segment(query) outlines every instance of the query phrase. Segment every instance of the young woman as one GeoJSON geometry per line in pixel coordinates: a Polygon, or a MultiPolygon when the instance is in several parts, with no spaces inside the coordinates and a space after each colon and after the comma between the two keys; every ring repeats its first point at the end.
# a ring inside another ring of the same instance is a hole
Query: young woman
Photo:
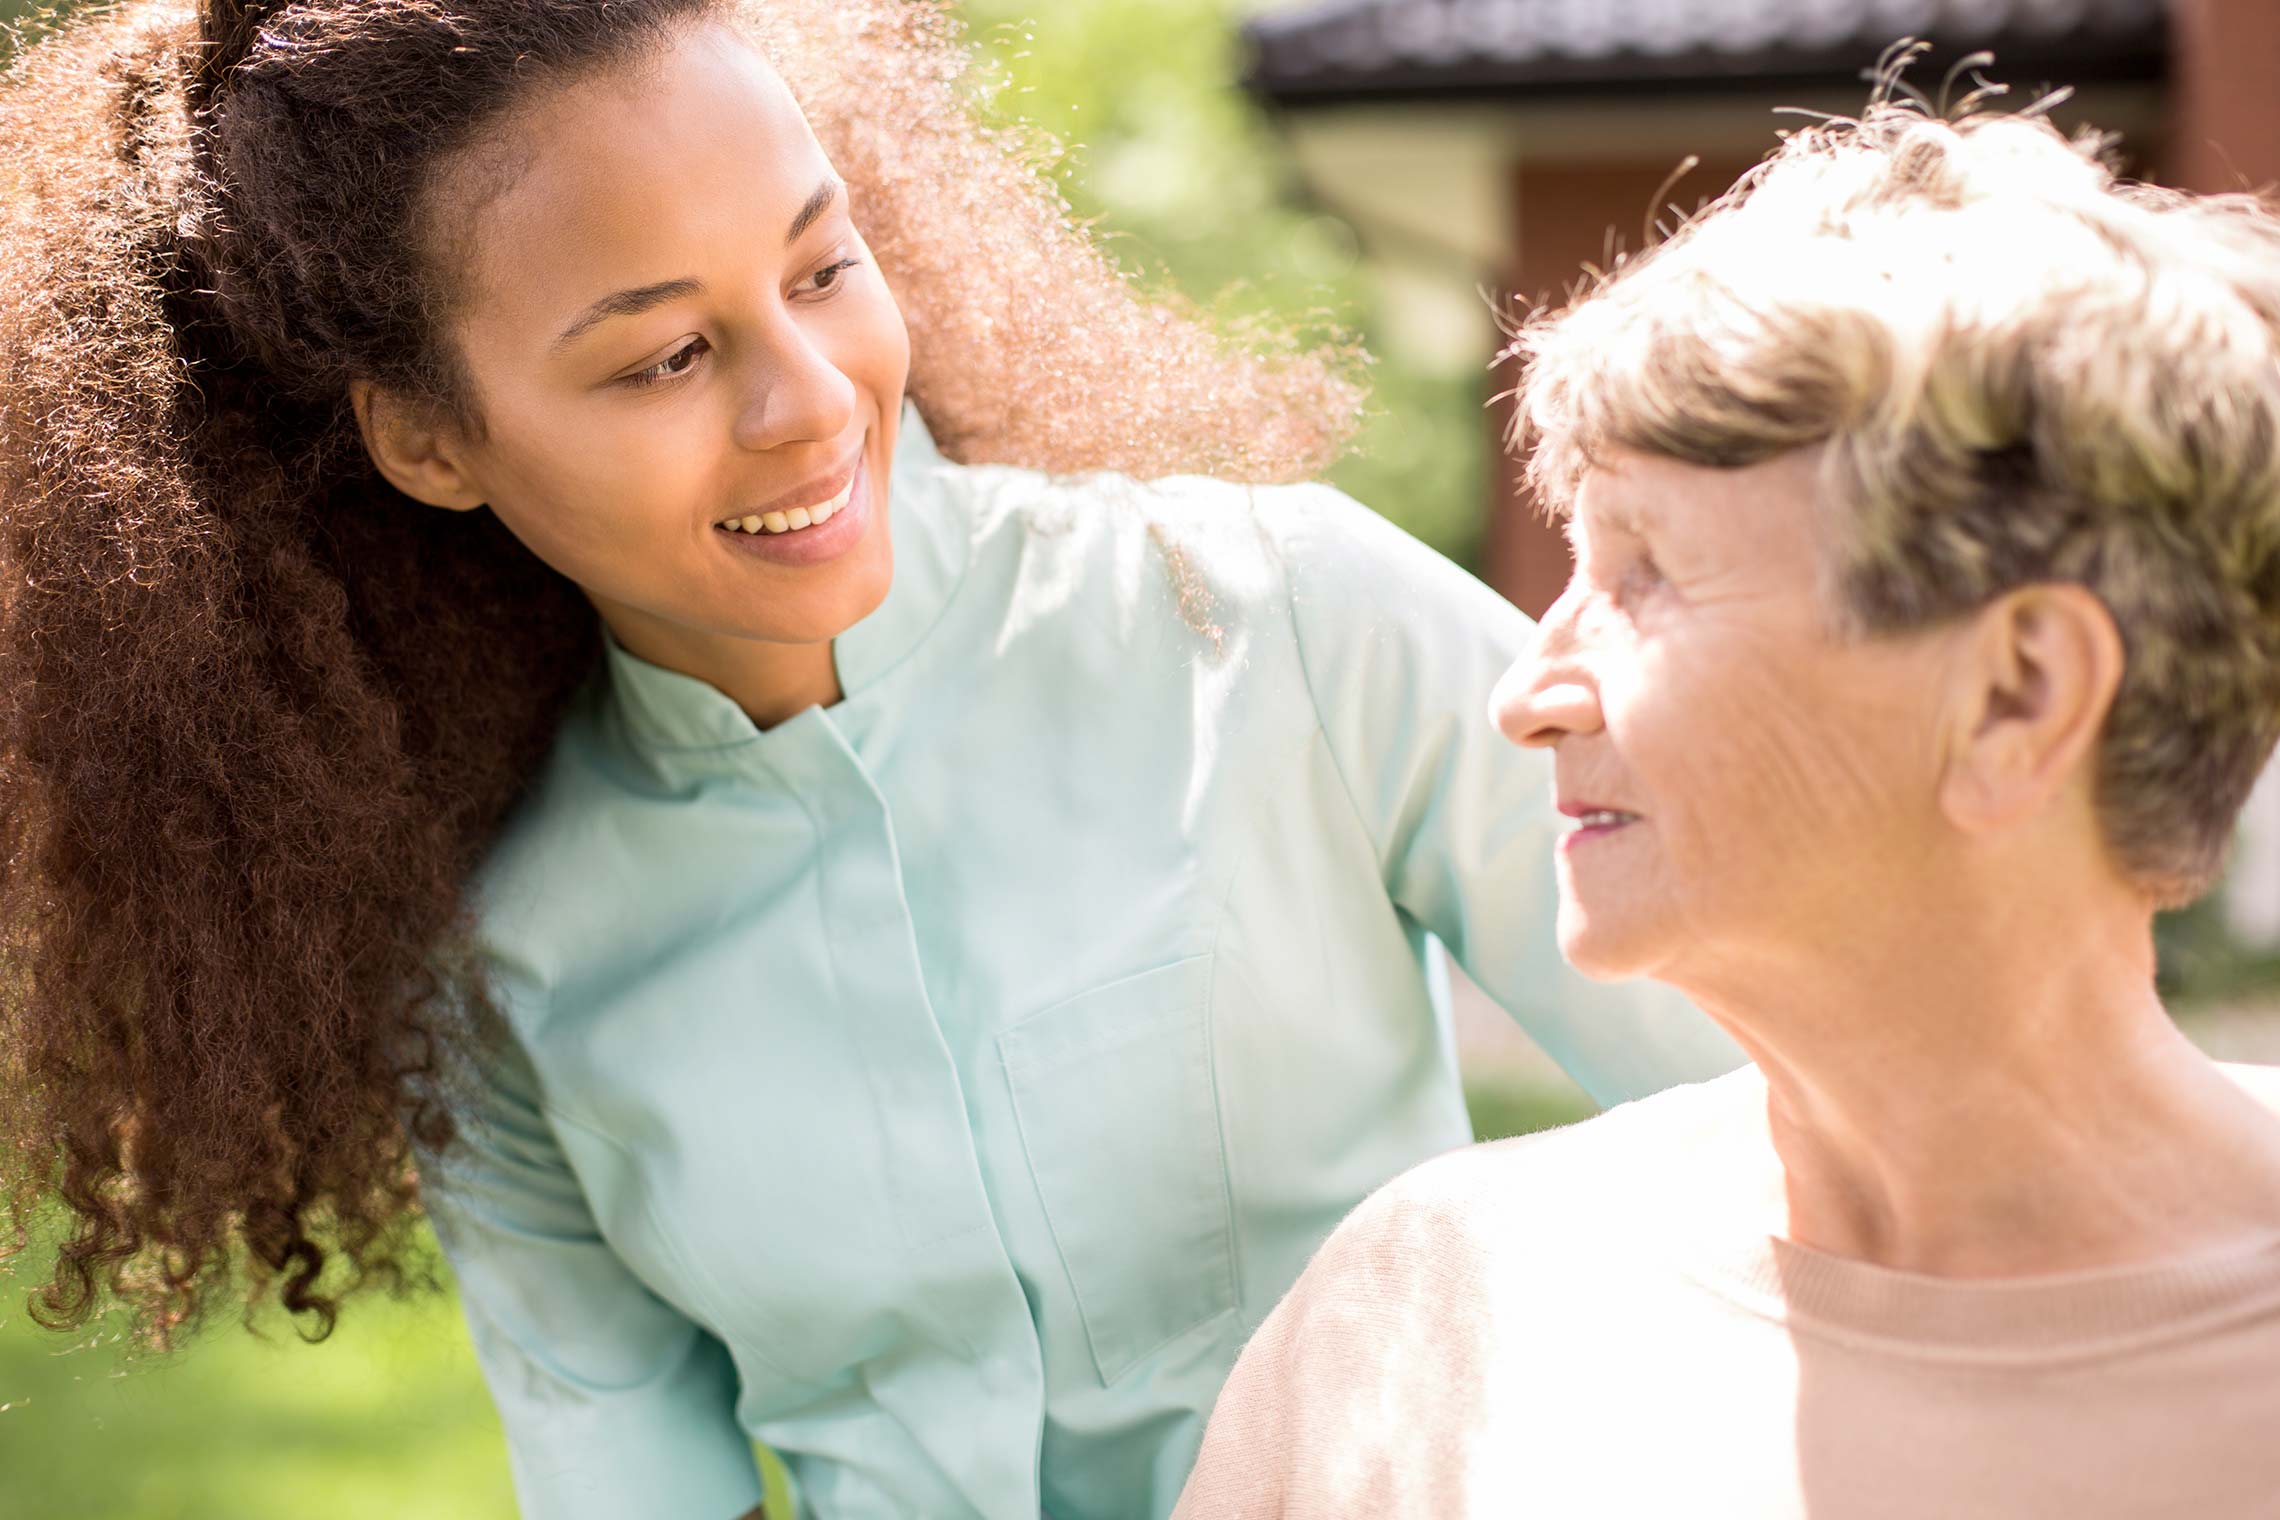
{"type": "Polygon", "coordinates": [[[214,1297],[240,1239],[255,1285],[328,1326],[339,1291],[395,1267],[406,1244],[415,1146],[532,1516],[732,1516],[756,1502],[752,1437],[783,1452],[815,1513],[1074,1517],[1167,1510],[1239,1344],[1342,1213],[1380,1181],[1467,1133],[1426,937],[1436,935],[1603,1100],[1720,1068],[1733,1054],[1682,1002],[1584,991],[1551,951],[1547,773],[1478,716],[1525,625],[1478,584],[1329,491],[1217,483],[1301,479],[1325,462],[1356,400],[1320,357],[1243,352],[1134,297],[1062,218],[1046,184],[963,112],[955,41],[934,8],[891,0],[305,0],[276,7],[139,5],[55,33],[17,65],[6,92],[7,370],[0,403],[11,576],[0,618],[10,1094],[28,1201],[52,1189],[74,1225],[39,1309],[68,1322],[115,1286],[164,1326],[214,1297]]]}

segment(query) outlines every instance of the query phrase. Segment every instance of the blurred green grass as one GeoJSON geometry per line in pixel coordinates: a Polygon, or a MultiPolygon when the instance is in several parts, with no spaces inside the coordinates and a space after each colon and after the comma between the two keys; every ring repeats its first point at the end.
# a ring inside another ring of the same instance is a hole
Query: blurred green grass
{"type": "Polygon", "coordinates": [[[1592,1116],[1598,1110],[1588,1097],[1572,1087],[1554,1087],[1531,1083],[1475,1084],[1468,1087],[1468,1102],[1476,1138],[1485,1141],[1571,1124],[1592,1116]]]}
{"type": "MultiPolygon", "coordinates": [[[[501,1432],[449,1292],[401,1302],[377,1297],[353,1302],[331,1340],[307,1346],[280,1323],[257,1335],[226,1318],[168,1357],[137,1353],[114,1329],[65,1337],[40,1328],[23,1312],[24,1283],[0,1277],[0,1520],[423,1520],[512,1520],[515,1514],[501,1432]]],[[[1477,1133],[1488,1139],[1587,1116],[1588,1102],[1571,1093],[1509,1084],[1476,1087],[1470,1095],[1477,1133]]]]}
{"type": "Polygon", "coordinates": [[[354,1303],[331,1341],[305,1345],[280,1324],[259,1336],[228,1319],[166,1357],[137,1352],[114,1330],[66,1338],[40,1328],[23,1311],[23,1284],[11,1282],[0,1321],[0,1514],[11,1520],[260,1520],[317,1514],[338,1520],[511,1520],[514,1512],[500,1431],[450,1299],[439,1294],[401,1304],[377,1298],[354,1303]]]}

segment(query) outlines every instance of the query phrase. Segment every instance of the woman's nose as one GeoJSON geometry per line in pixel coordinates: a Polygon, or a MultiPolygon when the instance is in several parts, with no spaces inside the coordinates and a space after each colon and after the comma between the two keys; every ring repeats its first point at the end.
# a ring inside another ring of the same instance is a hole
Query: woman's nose
{"type": "Polygon", "coordinates": [[[1567,659],[1554,622],[1561,610],[1555,607],[1539,630],[1534,645],[1501,677],[1491,698],[1490,715],[1497,728],[1513,743],[1529,747],[1549,747],[1563,738],[1598,731],[1603,723],[1596,687],[1567,659]]]}
{"type": "Polygon", "coordinates": [[[1587,685],[1569,680],[1540,684],[1532,679],[1531,661],[1517,663],[1500,683],[1492,700],[1492,718],[1502,733],[1514,743],[1527,747],[1548,747],[1567,737],[1597,731],[1601,725],[1597,696],[1587,685]]]}
{"type": "Polygon", "coordinates": [[[808,336],[795,330],[766,357],[744,400],[735,423],[735,441],[740,447],[760,452],[802,442],[831,441],[845,437],[854,420],[858,400],[855,384],[808,336]]]}

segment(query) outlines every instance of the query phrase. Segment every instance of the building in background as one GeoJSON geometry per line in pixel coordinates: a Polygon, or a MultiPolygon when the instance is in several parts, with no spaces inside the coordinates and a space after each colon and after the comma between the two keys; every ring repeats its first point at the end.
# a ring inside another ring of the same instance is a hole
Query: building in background
{"type": "MultiPolygon", "coordinates": [[[[2116,133],[2130,173],[2193,190],[2269,188],[2280,182],[2280,0],[1318,0],[1271,10],[1248,23],[1246,85],[1279,119],[1310,195],[1354,227],[1421,320],[1471,330],[1484,369],[1499,342],[1488,301],[1559,299],[1583,267],[1642,244],[1656,216],[1712,198],[1774,146],[1783,107],[1843,115],[1859,110],[1878,56],[1900,38],[1922,38],[1932,50],[1908,78],[1934,97],[1957,60],[1984,50],[2017,104],[2059,85],[2075,91],[2053,118],[2116,133]]],[[[1484,409],[1480,447],[1495,455],[1482,568],[1487,580],[1530,613],[1541,612],[1566,581],[1566,546],[1520,497],[1515,464],[1500,446],[1506,416],[1493,404],[1484,409]]],[[[2280,944],[2280,779],[2269,778],[2250,819],[2230,909],[2237,928],[2280,944]]]]}

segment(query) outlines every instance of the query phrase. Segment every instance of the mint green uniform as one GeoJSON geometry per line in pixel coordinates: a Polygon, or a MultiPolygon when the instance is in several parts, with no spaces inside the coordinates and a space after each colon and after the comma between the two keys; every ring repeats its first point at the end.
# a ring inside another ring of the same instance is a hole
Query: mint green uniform
{"type": "Polygon", "coordinates": [[[1525,619],[1465,574],[1331,489],[1048,477],[944,462],[911,413],[892,482],[895,583],[886,604],[834,645],[846,699],[761,732],[717,690],[612,650],[479,882],[482,935],[511,1032],[459,1155],[430,1166],[429,1194],[533,1520],[729,1520],[759,1499],[750,1441],[779,1450],[816,1516],[1090,1520],[1168,1512],[1235,1354],[1341,1216],[1383,1180],[1469,1138],[1433,935],[1595,1096],[1608,1103],[1732,1067],[1740,1057],[1694,1010],[1657,988],[1584,983],[1557,956],[1548,761],[1493,732],[1484,701],[1529,631],[1525,619]]]}

